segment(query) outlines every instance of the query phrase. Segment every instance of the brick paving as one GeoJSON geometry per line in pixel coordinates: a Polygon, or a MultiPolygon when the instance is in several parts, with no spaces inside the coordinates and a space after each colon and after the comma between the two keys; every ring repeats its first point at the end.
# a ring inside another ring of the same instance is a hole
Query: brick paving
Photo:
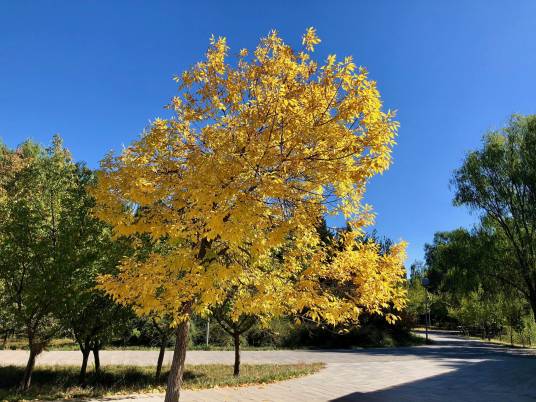
{"type": "MultiPolygon", "coordinates": [[[[180,401],[372,401],[418,401],[443,402],[458,401],[483,402],[536,401],[536,353],[532,351],[506,348],[473,340],[469,340],[444,332],[435,332],[431,337],[436,341],[434,345],[406,348],[324,351],[243,351],[243,363],[272,363],[325,362],[327,367],[314,375],[267,385],[233,388],[221,388],[197,391],[183,391],[180,401]]],[[[101,357],[102,364],[151,365],[156,361],[157,351],[103,351],[101,357]]],[[[232,364],[233,352],[192,351],[187,354],[187,363],[193,364],[216,363],[232,364]]],[[[80,352],[52,351],[43,353],[38,360],[37,365],[66,364],[80,364],[80,352]]],[[[98,399],[102,401],[113,400],[117,402],[159,402],[163,400],[163,395],[135,395],[126,397],[98,399]]],[[[0,351],[0,364],[20,364],[25,361],[26,353],[22,351],[0,351]]],[[[167,360],[171,359],[171,353],[167,353],[167,360]]]]}

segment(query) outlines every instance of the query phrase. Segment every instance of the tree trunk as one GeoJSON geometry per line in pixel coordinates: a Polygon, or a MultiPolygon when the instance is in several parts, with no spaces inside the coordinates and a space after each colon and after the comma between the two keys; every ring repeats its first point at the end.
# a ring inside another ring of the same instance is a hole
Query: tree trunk
{"type": "Polygon", "coordinates": [[[88,359],[89,358],[90,350],[88,349],[81,349],[81,350],[83,357],[82,363],[79,376],[79,384],[81,385],[85,385],[86,376],[88,359]]]}
{"type": "Polygon", "coordinates": [[[240,375],[240,333],[236,332],[233,334],[234,342],[234,349],[235,353],[234,370],[233,375],[237,377],[240,375]]]}
{"type": "Polygon", "coordinates": [[[162,366],[165,353],[165,349],[167,344],[167,334],[164,334],[161,340],[161,342],[159,354],[158,358],[157,363],[155,378],[156,381],[159,381],[161,373],[162,366]]]}
{"type": "Polygon", "coordinates": [[[96,346],[93,350],[94,359],[95,369],[95,373],[97,377],[100,376],[100,361],[99,348],[97,347],[96,346]]]}
{"type": "Polygon", "coordinates": [[[42,345],[38,344],[30,344],[30,353],[26,368],[25,369],[23,378],[21,382],[20,387],[22,391],[27,391],[29,388],[31,383],[31,379],[33,372],[37,355],[43,350],[42,345]]]}
{"type": "Polygon", "coordinates": [[[511,327],[510,330],[510,335],[511,347],[514,347],[513,336],[513,327],[511,327]]]}
{"type": "Polygon", "coordinates": [[[189,318],[179,324],[176,329],[176,340],[170,373],[168,377],[166,393],[164,402],[178,402],[179,400],[183,374],[189,330],[189,318]]]}
{"type": "Polygon", "coordinates": [[[530,297],[530,304],[532,309],[534,321],[536,322],[536,291],[530,290],[529,299],[530,297]]]}

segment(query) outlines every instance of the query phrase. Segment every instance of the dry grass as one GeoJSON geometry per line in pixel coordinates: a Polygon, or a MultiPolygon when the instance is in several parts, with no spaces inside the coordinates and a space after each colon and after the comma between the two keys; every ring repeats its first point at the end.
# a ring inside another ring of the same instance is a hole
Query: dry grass
{"type": "MultiPolygon", "coordinates": [[[[101,375],[97,378],[92,371],[88,373],[87,384],[84,388],[78,385],[78,374],[79,368],[75,366],[63,366],[41,367],[36,368],[32,380],[32,387],[28,392],[22,393],[17,390],[17,386],[23,373],[23,367],[8,366],[0,368],[0,401],[19,401],[32,399],[49,400],[96,397],[108,395],[161,392],[165,392],[165,380],[169,368],[163,371],[162,379],[157,382],[154,378],[155,367],[119,366],[104,366],[101,375]]],[[[321,362],[311,364],[283,364],[241,365],[241,376],[237,378],[232,375],[232,366],[216,364],[212,365],[192,365],[186,367],[183,386],[186,389],[194,389],[211,388],[217,386],[242,386],[246,385],[270,383],[315,373],[323,367],[321,362]]]]}

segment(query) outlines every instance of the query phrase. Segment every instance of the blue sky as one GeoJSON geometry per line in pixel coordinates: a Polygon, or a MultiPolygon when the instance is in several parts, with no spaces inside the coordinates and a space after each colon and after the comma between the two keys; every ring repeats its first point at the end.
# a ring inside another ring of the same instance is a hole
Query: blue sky
{"type": "Polygon", "coordinates": [[[453,207],[449,179],[467,151],[478,146],[483,132],[503,126],[511,113],[536,114],[536,1],[290,1],[103,1],[22,1],[0,0],[0,138],[11,147],[29,137],[46,144],[54,133],[60,133],[76,158],[94,167],[106,152],[129,143],[153,118],[166,115],[162,108],[177,91],[171,76],[183,71],[203,56],[211,34],[226,36],[233,50],[255,46],[259,38],[275,27],[287,42],[298,45],[306,27],[315,26],[323,42],[315,51],[322,60],[329,53],[353,56],[358,64],[366,66],[379,85],[386,108],[397,109],[401,126],[393,164],[390,171],[372,181],[366,199],[377,212],[376,228],[382,234],[409,242],[409,261],[423,257],[423,243],[431,241],[434,232],[471,224],[474,220],[467,210],[453,207]]]}

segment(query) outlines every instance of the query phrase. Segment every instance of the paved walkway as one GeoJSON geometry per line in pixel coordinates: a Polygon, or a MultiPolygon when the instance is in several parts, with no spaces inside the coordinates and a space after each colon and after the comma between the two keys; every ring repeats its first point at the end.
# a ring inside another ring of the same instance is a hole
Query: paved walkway
{"type": "MultiPolygon", "coordinates": [[[[437,402],[458,401],[483,402],[536,401],[536,354],[532,351],[505,348],[473,340],[469,340],[444,332],[435,332],[432,337],[437,342],[433,345],[409,348],[325,351],[259,351],[243,352],[243,363],[259,363],[270,362],[285,363],[308,362],[326,362],[326,368],[314,375],[268,385],[236,388],[225,388],[197,391],[184,391],[180,401],[375,401],[418,401],[437,402]]],[[[136,351],[103,351],[101,357],[102,364],[130,364],[147,365],[156,362],[156,352],[136,351]]],[[[193,364],[214,363],[233,363],[233,352],[215,352],[193,351],[187,354],[187,363],[193,364]]],[[[80,364],[80,352],[53,351],[43,353],[36,364],[80,364]]],[[[27,354],[22,351],[0,351],[0,364],[22,364],[27,354]]],[[[159,402],[163,400],[163,395],[142,395],[117,398],[102,398],[101,401],[110,400],[125,402],[159,402]]],[[[168,352],[167,359],[172,357],[168,352]]]]}

